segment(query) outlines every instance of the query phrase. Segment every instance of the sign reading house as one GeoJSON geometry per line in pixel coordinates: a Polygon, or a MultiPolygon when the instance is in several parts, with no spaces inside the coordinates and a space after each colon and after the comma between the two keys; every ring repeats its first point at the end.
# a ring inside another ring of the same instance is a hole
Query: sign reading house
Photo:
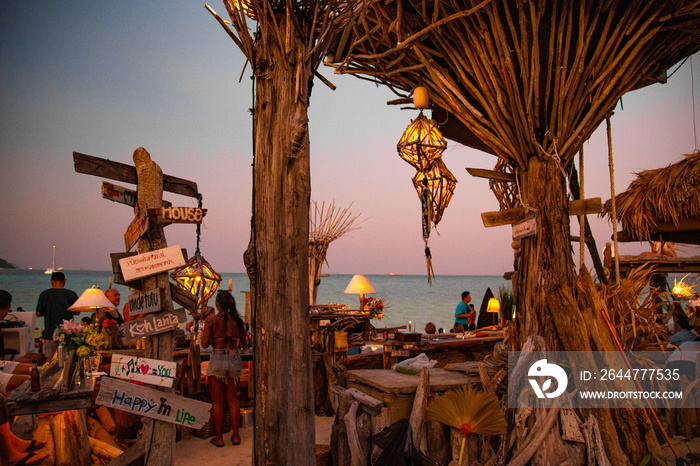
{"type": "Polygon", "coordinates": [[[195,400],[170,393],[164,392],[112,378],[103,377],[101,381],[100,390],[95,401],[96,404],[150,418],[196,429],[201,429],[209,419],[211,404],[195,400]]]}
{"type": "Polygon", "coordinates": [[[164,272],[185,265],[185,260],[179,245],[173,246],[123,258],[119,260],[120,267],[123,277],[126,282],[164,272]]]}

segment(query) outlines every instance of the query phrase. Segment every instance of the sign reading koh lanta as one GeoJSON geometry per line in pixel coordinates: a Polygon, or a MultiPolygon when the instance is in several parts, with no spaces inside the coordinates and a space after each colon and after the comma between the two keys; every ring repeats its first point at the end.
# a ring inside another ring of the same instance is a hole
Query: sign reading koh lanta
{"type": "Polygon", "coordinates": [[[171,423],[178,424],[197,429],[201,429],[209,419],[211,404],[137,385],[109,377],[102,377],[100,390],[95,401],[96,404],[171,423]]]}
{"type": "Polygon", "coordinates": [[[125,281],[130,281],[164,272],[181,266],[186,263],[179,245],[173,246],[119,259],[120,268],[125,281]]]}
{"type": "Polygon", "coordinates": [[[158,312],[162,309],[163,291],[162,287],[157,289],[145,292],[139,292],[129,295],[128,300],[129,310],[129,314],[133,316],[151,313],[158,312]]]}
{"type": "Polygon", "coordinates": [[[186,314],[184,310],[180,308],[173,311],[168,311],[156,314],[147,314],[142,318],[126,322],[122,326],[124,333],[126,339],[142,338],[151,335],[158,334],[173,330],[178,327],[181,322],[186,322],[186,314]]]}
{"type": "Polygon", "coordinates": [[[133,380],[155,385],[167,387],[172,387],[177,368],[177,364],[172,361],[167,361],[117,354],[113,354],[111,359],[110,376],[128,380],[133,380]]]}

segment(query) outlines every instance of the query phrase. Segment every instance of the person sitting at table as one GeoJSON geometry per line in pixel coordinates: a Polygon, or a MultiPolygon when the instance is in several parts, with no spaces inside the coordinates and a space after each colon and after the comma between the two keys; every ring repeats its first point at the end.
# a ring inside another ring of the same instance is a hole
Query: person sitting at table
{"type": "Polygon", "coordinates": [[[232,432],[231,440],[233,445],[239,445],[241,441],[239,433],[239,420],[240,416],[238,394],[238,388],[242,372],[242,363],[240,349],[248,345],[247,335],[243,321],[237,310],[235,300],[229,291],[223,290],[218,292],[215,304],[218,313],[210,315],[205,321],[201,342],[202,349],[211,345],[213,349],[206,372],[207,378],[212,399],[212,418],[216,434],[209,442],[218,447],[224,447],[222,431],[224,416],[223,404],[225,395],[229,409],[232,432]]]}
{"type": "Polygon", "coordinates": [[[425,333],[428,334],[435,334],[436,332],[436,326],[434,323],[430,322],[428,322],[425,327],[425,333]]]}
{"type": "MultiPolygon", "coordinates": [[[[12,300],[12,295],[8,292],[4,290],[0,290],[0,320],[4,320],[7,315],[10,311],[12,300]]],[[[0,359],[4,359],[5,355],[4,342],[2,335],[0,335],[0,359]]]]}

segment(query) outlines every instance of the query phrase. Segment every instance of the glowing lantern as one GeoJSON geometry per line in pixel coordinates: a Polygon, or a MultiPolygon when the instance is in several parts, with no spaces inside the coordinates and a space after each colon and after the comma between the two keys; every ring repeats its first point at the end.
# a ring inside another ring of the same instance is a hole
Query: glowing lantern
{"type": "Polygon", "coordinates": [[[198,251],[194,256],[183,266],[173,271],[170,276],[174,279],[180,288],[198,297],[197,308],[203,306],[207,301],[216,291],[222,278],[201,255],[198,251]]]}
{"type": "Polygon", "coordinates": [[[413,102],[415,107],[419,109],[424,109],[428,107],[429,103],[429,95],[426,87],[420,86],[414,89],[413,98],[413,102]]]}
{"type": "Polygon", "coordinates": [[[441,157],[446,148],[447,144],[440,131],[436,122],[424,116],[422,112],[419,115],[406,129],[397,145],[397,149],[400,157],[419,170],[423,170],[427,169],[432,165],[434,161],[441,157]]]}
{"type": "MultiPolygon", "coordinates": [[[[452,197],[457,181],[441,159],[437,159],[428,170],[417,172],[413,179],[413,183],[423,205],[423,209],[429,213],[428,221],[436,226],[440,221],[444,212],[452,197]]],[[[428,224],[428,233],[430,228],[428,224]]],[[[424,223],[424,231],[426,226],[424,223]]]]}

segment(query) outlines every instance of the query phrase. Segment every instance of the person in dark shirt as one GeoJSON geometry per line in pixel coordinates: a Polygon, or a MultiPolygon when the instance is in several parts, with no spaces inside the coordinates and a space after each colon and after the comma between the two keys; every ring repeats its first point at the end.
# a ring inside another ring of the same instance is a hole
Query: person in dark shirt
{"type": "MultiPolygon", "coordinates": [[[[9,312],[11,307],[12,295],[8,292],[4,290],[0,290],[0,320],[4,320],[4,319],[9,312]]],[[[2,335],[0,335],[0,359],[4,359],[5,356],[4,351],[4,341],[2,335]]]]}
{"type": "Polygon", "coordinates": [[[74,291],[65,288],[66,279],[63,272],[54,272],[51,276],[51,284],[52,288],[45,290],[39,295],[36,311],[37,316],[44,317],[44,329],[42,333],[44,355],[47,361],[53,357],[56,351],[57,346],[53,340],[54,331],[62,324],[63,320],[73,321],[73,316],[79,314],[79,311],[69,311],[68,308],[79,299],[77,295],[74,291]]]}

